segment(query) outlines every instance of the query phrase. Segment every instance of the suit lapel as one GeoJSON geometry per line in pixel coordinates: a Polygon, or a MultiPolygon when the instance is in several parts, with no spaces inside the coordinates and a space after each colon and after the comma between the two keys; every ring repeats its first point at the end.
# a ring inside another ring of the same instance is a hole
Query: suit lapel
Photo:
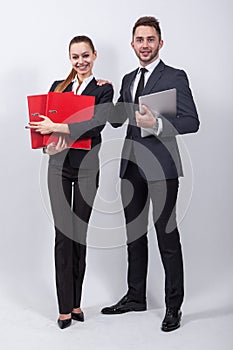
{"type": "Polygon", "coordinates": [[[96,89],[97,85],[96,79],[94,77],[91,81],[86,87],[81,94],[82,95],[91,95],[92,91],[94,91],[96,89]]]}
{"type": "Polygon", "coordinates": [[[136,70],[129,74],[128,78],[125,84],[124,93],[125,93],[124,100],[126,102],[132,103],[133,102],[132,98],[131,89],[132,84],[136,76],[138,69],[136,69],[136,70]]]}
{"type": "Polygon", "coordinates": [[[161,60],[158,65],[157,65],[152,73],[149,78],[145,87],[144,88],[142,95],[144,95],[148,94],[152,91],[154,91],[154,88],[157,83],[159,80],[165,67],[164,63],[161,60]]]}

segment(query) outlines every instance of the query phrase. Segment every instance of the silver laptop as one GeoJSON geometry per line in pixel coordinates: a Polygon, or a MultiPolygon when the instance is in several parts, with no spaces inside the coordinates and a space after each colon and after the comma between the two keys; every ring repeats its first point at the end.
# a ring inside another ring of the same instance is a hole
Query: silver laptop
{"type": "MultiPolygon", "coordinates": [[[[143,104],[144,104],[152,110],[156,115],[159,114],[164,115],[175,116],[177,112],[177,107],[176,90],[177,89],[174,88],[167,90],[142,96],[139,97],[139,110],[141,114],[143,112],[142,105],[143,104]]],[[[145,137],[149,135],[154,135],[154,130],[149,128],[141,128],[141,137],[145,137]]]]}

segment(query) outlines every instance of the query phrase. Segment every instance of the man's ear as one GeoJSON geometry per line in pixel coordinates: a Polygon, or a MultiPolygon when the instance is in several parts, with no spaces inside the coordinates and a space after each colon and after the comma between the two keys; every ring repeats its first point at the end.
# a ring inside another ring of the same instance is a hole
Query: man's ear
{"type": "Polygon", "coordinates": [[[162,40],[160,40],[159,47],[160,50],[163,46],[164,42],[163,40],[162,40]]]}

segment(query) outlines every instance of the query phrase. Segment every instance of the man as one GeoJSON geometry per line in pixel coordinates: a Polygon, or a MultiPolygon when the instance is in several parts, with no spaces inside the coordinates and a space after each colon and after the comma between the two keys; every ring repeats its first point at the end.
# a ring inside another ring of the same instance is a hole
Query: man
{"type": "Polygon", "coordinates": [[[153,210],[153,221],[155,226],[160,254],[165,273],[165,298],[166,312],[161,327],[162,331],[171,331],[180,327],[181,313],[181,307],[183,300],[183,266],[181,244],[176,219],[176,204],[179,182],[178,178],[183,175],[180,157],[176,141],[176,135],[196,132],[200,126],[196,109],[185,72],[165,65],[159,57],[159,52],[163,45],[159,21],[153,17],[141,17],[135,24],[133,30],[132,45],[141,67],[126,75],[123,79],[119,99],[110,120],[111,124],[115,127],[121,126],[128,118],[129,123],[123,149],[120,173],[121,180],[121,192],[126,224],[128,256],[128,292],[118,303],[102,309],[102,314],[119,314],[131,311],[143,311],[147,309],[146,298],[146,285],[148,258],[147,233],[149,203],[152,202],[153,210]],[[173,88],[177,90],[177,115],[156,115],[144,104],[142,114],[135,107],[138,103],[138,96],[164,91],[173,88]],[[140,129],[151,130],[147,137],[142,137],[140,129]]]}

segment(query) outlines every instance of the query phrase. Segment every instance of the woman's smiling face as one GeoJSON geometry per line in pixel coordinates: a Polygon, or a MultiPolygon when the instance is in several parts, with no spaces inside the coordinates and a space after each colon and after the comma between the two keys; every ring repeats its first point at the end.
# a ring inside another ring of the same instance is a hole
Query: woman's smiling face
{"type": "Polygon", "coordinates": [[[73,43],[70,48],[70,52],[69,54],[71,63],[73,68],[77,73],[79,79],[82,80],[92,75],[92,70],[97,54],[95,50],[93,53],[93,51],[89,44],[85,42],[82,42],[78,43],[73,43]]]}

